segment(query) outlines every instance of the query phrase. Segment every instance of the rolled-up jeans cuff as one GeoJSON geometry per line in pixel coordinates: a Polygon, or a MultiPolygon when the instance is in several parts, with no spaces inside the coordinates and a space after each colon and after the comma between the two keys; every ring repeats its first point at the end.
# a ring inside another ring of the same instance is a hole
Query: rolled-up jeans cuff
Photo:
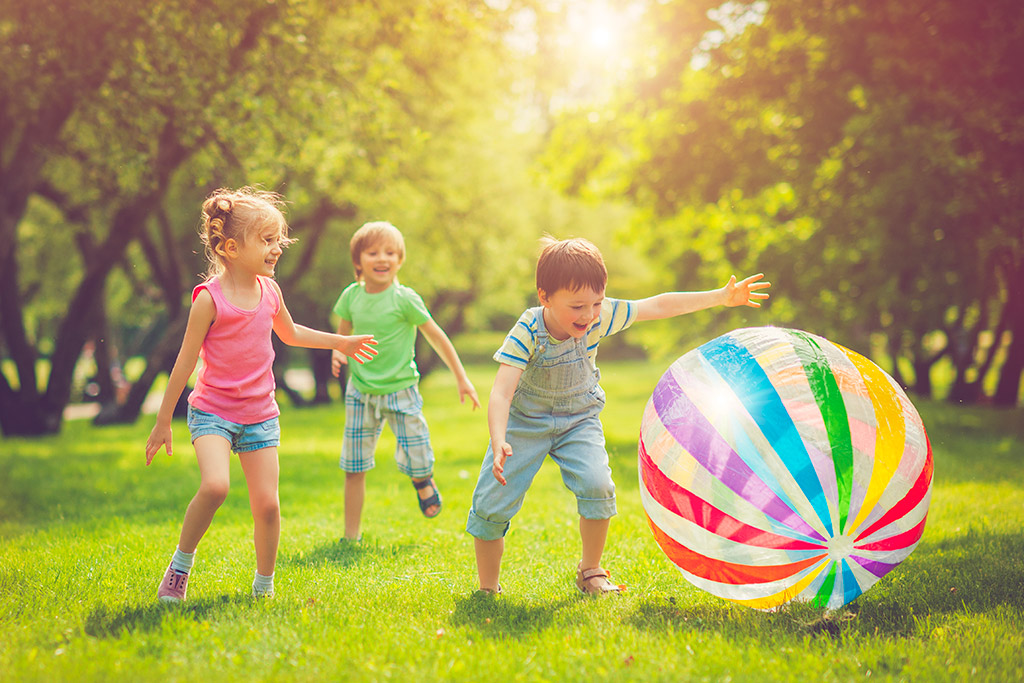
{"type": "Polygon", "coordinates": [[[466,527],[466,531],[473,536],[482,540],[496,540],[504,537],[510,526],[510,522],[506,521],[501,523],[489,521],[479,516],[472,510],[470,510],[466,527]]]}
{"type": "Polygon", "coordinates": [[[577,498],[577,506],[579,515],[586,519],[609,519],[617,514],[616,501],[615,497],[603,499],[591,499],[577,498]]]}

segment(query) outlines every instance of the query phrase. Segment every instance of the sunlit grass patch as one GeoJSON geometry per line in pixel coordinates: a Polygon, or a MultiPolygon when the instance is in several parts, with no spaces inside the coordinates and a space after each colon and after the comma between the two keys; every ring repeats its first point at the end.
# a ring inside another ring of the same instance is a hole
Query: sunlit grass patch
{"type": "MultiPolygon", "coordinates": [[[[175,455],[144,466],[143,446],[151,425],[94,428],[84,421],[68,422],[61,436],[0,441],[0,667],[4,680],[384,680],[772,680],[1020,680],[1024,675],[1024,456],[1021,412],[958,408],[931,402],[918,402],[936,454],[932,507],[922,542],[908,559],[853,603],[833,613],[793,604],[775,613],[761,613],[723,601],[690,586],[654,543],[640,505],[636,469],[636,436],[643,407],[664,368],[639,362],[602,363],[608,405],[603,416],[618,494],[619,514],[613,521],[604,563],[628,592],[598,601],[580,596],[572,581],[579,550],[575,504],[550,462],[542,469],[508,535],[500,597],[477,598],[472,541],[463,528],[487,439],[485,413],[460,404],[449,372],[432,374],[422,386],[438,459],[436,474],[445,509],[435,521],[421,517],[411,485],[392,465],[393,438],[385,431],[368,483],[363,542],[341,543],[343,475],[337,465],[343,410],[340,403],[282,414],[281,489],[283,528],[272,601],[248,597],[255,561],[245,481],[236,460],[232,466],[232,490],[199,548],[186,605],[157,604],[156,585],[174,547],[184,510],[199,480],[185,424],[174,423],[175,455]]],[[[486,398],[495,367],[490,363],[469,368],[482,398],[486,398]]]]}

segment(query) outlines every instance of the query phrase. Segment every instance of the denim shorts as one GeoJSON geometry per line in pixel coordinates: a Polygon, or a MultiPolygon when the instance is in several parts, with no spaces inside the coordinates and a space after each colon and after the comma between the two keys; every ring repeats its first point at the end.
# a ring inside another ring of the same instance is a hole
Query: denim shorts
{"type": "Polygon", "coordinates": [[[559,466],[564,484],[576,496],[578,514],[585,519],[608,519],[616,514],[615,486],[612,479],[603,428],[598,416],[605,401],[603,389],[597,385],[588,392],[575,397],[570,409],[578,413],[551,414],[550,402],[537,400],[523,392],[517,392],[510,413],[505,437],[513,449],[513,456],[505,460],[504,475],[508,483],[502,487],[491,473],[495,455],[489,443],[474,492],[466,529],[471,535],[484,540],[494,540],[503,537],[508,531],[512,517],[520,510],[526,494],[543,462],[549,455],[559,466]]]}
{"type": "Polygon", "coordinates": [[[249,452],[265,448],[280,446],[280,431],[279,420],[276,416],[263,422],[245,425],[231,422],[211,413],[195,408],[190,404],[188,407],[187,420],[192,442],[202,436],[213,434],[223,436],[231,445],[232,451],[236,453],[249,452]]]}

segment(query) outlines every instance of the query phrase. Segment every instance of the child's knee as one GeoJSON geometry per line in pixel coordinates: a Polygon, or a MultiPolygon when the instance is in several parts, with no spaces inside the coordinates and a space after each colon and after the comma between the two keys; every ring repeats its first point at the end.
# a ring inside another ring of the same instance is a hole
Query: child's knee
{"type": "Polygon", "coordinates": [[[600,475],[596,473],[594,475],[577,481],[574,490],[577,500],[578,511],[581,516],[590,519],[606,519],[616,515],[616,506],[615,487],[610,475],[600,475]]]}
{"type": "Polygon", "coordinates": [[[219,506],[225,501],[229,491],[229,481],[224,479],[211,479],[202,481],[199,488],[198,495],[208,502],[219,506]]]}
{"type": "Polygon", "coordinates": [[[569,473],[565,477],[565,483],[579,499],[603,500],[608,499],[615,500],[615,487],[609,468],[605,467],[579,472],[569,473]]]}
{"type": "Polygon", "coordinates": [[[267,523],[272,523],[277,521],[280,517],[280,507],[277,495],[262,497],[253,501],[251,510],[254,520],[258,520],[267,523]]]}

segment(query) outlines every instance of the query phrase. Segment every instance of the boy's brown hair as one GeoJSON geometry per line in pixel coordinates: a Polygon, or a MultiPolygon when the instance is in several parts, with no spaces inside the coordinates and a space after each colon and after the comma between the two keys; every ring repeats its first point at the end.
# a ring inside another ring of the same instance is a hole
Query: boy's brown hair
{"type": "Polygon", "coordinates": [[[543,248],[537,263],[536,276],[536,287],[550,297],[561,288],[573,292],[585,287],[596,293],[604,292],[607,282],[607,271],[600,251],[594,244],[584,238],[574,238],[560,241],[546,235],[541,241],[543,248]]]}
{"type": "Polygon", "coordinates": [[[362,271],[360,265],[360,257],[363,251],[379,243],[394,246],[399,255],[399,263],[403,263],[405,258],[405,248],[404,239],[401,232],[389,222],[383,221],[374,221],[366,223],[357,230],[353,235],[350,242],[350,255],[354,268],[357,281],[362,281],[362,271]]]}

